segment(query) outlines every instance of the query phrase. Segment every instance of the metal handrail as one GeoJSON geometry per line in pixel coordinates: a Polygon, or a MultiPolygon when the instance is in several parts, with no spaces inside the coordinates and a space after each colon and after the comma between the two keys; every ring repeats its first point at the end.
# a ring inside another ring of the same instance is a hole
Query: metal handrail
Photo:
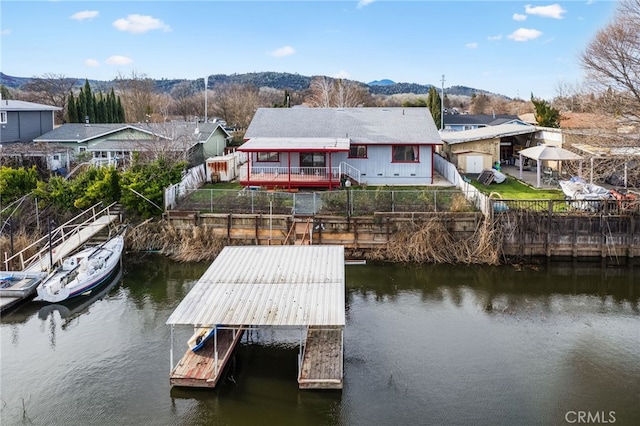
{"type": "Polygon", "coordinates": [[[114,207],[117,203],[115,202],[104,208],[97,210],[102,204],[102,201],[82,212],[51,232],[51,237],[47,235],[37,240],[8,258],[5,253],[5,258],[4,262],[6,271],[11,262],[18,259],[22,270],[27,269],[42,261],[43,258],[49,254],[50,247],[54,247],[59,245],[76,235],[89,224],[95,222],[98,218],[108,214],[110,209],[114,207]],[[24,254],[30,250],[32,250],[37,247],[41,247],[35,254],[26,259],[24,258],[24,254]],[[71,227],[71,232],[64,232],[71,227]],[[49,238],[51,238],[51,245],[49,243],[49,238]],[[84,218],[88,213],[88,218],[84,218]],[[83,222],[78,222],[80,218],[83,222]]]}

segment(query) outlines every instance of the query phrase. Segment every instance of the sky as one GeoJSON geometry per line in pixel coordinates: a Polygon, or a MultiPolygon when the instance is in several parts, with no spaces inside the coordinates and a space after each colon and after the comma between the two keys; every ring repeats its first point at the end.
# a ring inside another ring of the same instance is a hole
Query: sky
{"type": "Polygon", "coordinates": [[[111,80],[120,76],[138,75],[156,79],[195,79],[214,74],[237,74],[272,71],[343,78],[365,83],[385,79],[406,83],[431,84],[440,87],[466,86],[515,98],[529,99],[531,95],[549,100],[558,94],[559,87],[579,85],[584,76],[578,58],[594,35],[612,19],[616,4],[614,0],[577,0],[556,2],[520,1],[340,0],[178,1],[162,0],[130,1],[118,0],[102,1],[60,0],[54,1],[0,0],[0,71],[16,77],[41,77],[45,74],[94,80],[111,80]]]}

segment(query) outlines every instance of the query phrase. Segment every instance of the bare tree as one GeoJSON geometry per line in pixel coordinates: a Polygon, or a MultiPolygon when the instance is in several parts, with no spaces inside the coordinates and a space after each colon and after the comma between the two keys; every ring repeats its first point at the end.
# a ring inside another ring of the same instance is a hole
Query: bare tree
{"type": "Polygon", "coordinates": [[[613,111],[634,121],[640,121],[640,0],[621,0],[612,21],[596,34],[580,57],[581,64],[587,73],[587,80],[601,93],[611,90],[611,96],[618,98],[620,111],[613,111]]]}
{"type": "Polygon", "coordinates": [[[196,94],[191,82],[187,81],[183,81],[174,86],[170,93],[175,103],[175,110],[176,114],[182,117],[186,121],[190,116],[197,115],[197,101],[194,95],[196,94]]]}
{"type": "Polygon", "coordinates": [[[128,122],[144,122],[148,120],[153,112],[153,95],[155,91],[155,85],[154,80],[150,79],[144,74],[139,74],[132,70],[131,76],[127,77],[121,74],[116,78],[116,82],[125,110],[128,122]]]}
{"type": "Polygon", "coordinates": [[[41,77],[35,77],[31,79],[23,85],[22,89],[24,92],[25,100],[59,107],[63,109],[55,112],[55,119],[56,123],[61,124],[65,122],[66,109],[68,96],[72,91],[76,83],[75,79],[68,78],[62,75],[46,73],[41,77]]]}
{"type": "Polygon", "coordinates": [[[228,125],[241,129],[246,129],[252,119],[257,108],[263,105],[259,90],[253,86],[232,84],[228,85],[219,85],[215,87],[212,101],[213,105],[212,109],[216,115],[224,119],[228,125]]]}
{"type": "Polygon", "coordinates": [[[313,107],[328,108],[333,106],[332,100],[333,96],[333,84],[331,80],[323,76],[317,76],[311,81],[310,86],[311,95],[304,99],[306,103],[313,107]]]}
{"type": "Polygon", "coordinates": [[[359,105],[363,104],[367,96],[368,91],[358,84],[354,82],[340,79],[335,81],[334,82],[334,106],[341,108],[357,107],[359,105]]]}

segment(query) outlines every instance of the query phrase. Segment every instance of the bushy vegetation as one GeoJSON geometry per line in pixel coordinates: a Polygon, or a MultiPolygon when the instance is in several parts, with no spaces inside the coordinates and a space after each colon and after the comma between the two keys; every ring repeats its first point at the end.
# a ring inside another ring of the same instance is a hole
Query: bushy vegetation
{"type": "Polygon", "coordinates": [[[82,173],[72,180],[68,180],[60,176],[53,176],[46,181],[38,180],[35,169],[14,169],[3,167],[0,171],[0,184],[3,205],[31,193],[38,200],[42,208],[49,207],[58,215],[85,209],[100,202],[107,204],[115,202],[121,203],[129,214],[145,218],[162,215],[163,209],[163,192],[165,188],[180,181],[182,173],[186,166],[186,162],[169,163],[165,160],[160,159],[144,164],[134,161],[133,166],[124,171],[111,167],[93,167],[82,173]]]}

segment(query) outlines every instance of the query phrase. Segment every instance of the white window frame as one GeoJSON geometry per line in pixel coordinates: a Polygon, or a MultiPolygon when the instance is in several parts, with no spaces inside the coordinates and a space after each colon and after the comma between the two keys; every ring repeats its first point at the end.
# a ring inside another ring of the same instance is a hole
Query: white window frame
{"type": "Polygon", "coordinates": [[[0,111],[0,124],[5,124],[7,123],[8,115],[6,111],[0,111]]]}

